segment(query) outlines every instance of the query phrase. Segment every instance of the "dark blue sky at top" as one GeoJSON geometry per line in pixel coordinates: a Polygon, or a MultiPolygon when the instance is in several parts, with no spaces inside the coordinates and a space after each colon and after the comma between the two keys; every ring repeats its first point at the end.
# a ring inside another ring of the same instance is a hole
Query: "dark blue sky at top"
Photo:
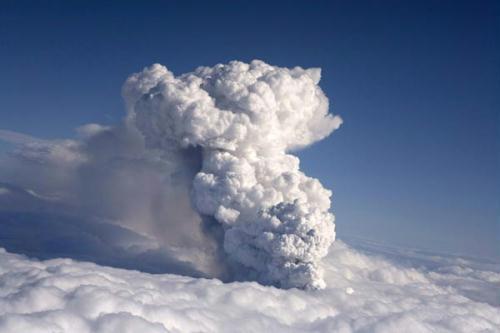
{"type": "Polygon", "coordinates": [[[411,246],[441,251],[500,258],[498,214],[499,190],[498,133],[500,102],[500,51],[499,2],[487,1],[303,1],[237,1],[225,2],[197,1],[101,1],[97,2],[1,1],[0,9],[0,127],[45,138],[73,137],[75,127],[91,122],[115,124],[125,115],[119,89],[129,74],[158,61],[178,75],[201,65],[210,65],[235,59],[245,61],[257,58],[278,66],[322,67],[323,71],[321,86],[330,99],[332,112],[343,117],[344,125],[329,138],[299,153],[305,173],[320,179],[325,186],[334,190],[333,206],[339,235],[363,237],[390,244],[411,246]]]}

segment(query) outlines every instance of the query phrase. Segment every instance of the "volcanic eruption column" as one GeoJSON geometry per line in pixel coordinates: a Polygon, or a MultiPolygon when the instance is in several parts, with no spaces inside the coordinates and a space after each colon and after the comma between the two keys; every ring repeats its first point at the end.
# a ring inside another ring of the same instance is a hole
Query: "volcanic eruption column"
{"type": "Polygon", "coordinates": [[[193,72],[176,77],[163,66],[156,64],[129,77],[122,90],[129,110],[128,118],[144,136],[147,146],[164,152],[165,156],[194,147],[201,156],[202,165],[192,182],[192,199],[194,207],[200,214],[214,218],[224,230],[223,247],[228,260],[236,266],[244,268],[260,282],[286,288],[316,289],[325,287],[319,262],[335,239],[334,216],[329,212],[331,192],[323,187],[318,180],[307,176],[299,170],[299,158],[288,153],[323,139],[342,124],[341,118],[328,113],[328,100],[318,85],[321,74],[320,69],[282,68],[269,65],[261,61],[253,61],[249,64],[234,61],[212,67],[199,67],[193,72]]]}

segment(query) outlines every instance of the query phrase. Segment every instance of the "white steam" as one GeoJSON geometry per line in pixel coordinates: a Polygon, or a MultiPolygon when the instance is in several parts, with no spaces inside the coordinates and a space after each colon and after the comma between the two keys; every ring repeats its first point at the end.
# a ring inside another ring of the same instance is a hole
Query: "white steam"
{"type": "Polygon", "coordinates": [[[135,126],[144,137],[147,149],[159,149],[168,160],[188,149],[202,159],[201,168],[192,181],[192,200],[198,213],[216,221],[223,231],[223,248],[228,261],[236,274],[244,272],[260,282],[277,285],[284,288],[321,288],[325,286],[319,264],[335,237],[333,215],[329,212],[331,192],[323,187],[317,179],[308,177],[299,170],[299,159],[288,152],[304,147],[324,138],[341,125],[341,118],[328,114],[328,100],[318,85],[321,73],[319,69],[281,68],[268,65],[261,61],[254,61],[249,64],[233,61],[228,64],[211,67],[201,67],[192,72],[176,77],[163,66],[155,65],[131,76],[124,85],[123,92],[129,113],[127,118],[129,125],[135,126]]]}

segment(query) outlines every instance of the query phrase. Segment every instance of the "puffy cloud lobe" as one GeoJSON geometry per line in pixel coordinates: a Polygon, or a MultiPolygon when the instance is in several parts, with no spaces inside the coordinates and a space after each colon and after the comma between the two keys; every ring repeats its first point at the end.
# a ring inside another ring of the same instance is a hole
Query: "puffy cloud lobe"
{"type": "Polygon", "coordinates": [[[331,192],[323,188],[318,180],[308,177],[299,170],[299,159],[288,152],[304,147],[324,138],[341,125],[341,118],[328,114],[328,100],[318,85],[321,74],[319,69],[281,68],[269,65],[261,61],[254,61],[249,64],[235,61],[226,64],[220,64],[213,67],[201,67],[192,72],[176,77],[163,66],[155,65],[131,76],[124,85],[123,94],[129,110],[129,119],[143,135],[148,146],[172,152],[193,146],[202,148],[202,167],[193,180],[193,201],[199,213],[214,217],[224,229],[224,249],[230,261],[254,272],[259,281],[284,287],[321,288],[325,287],[319,263],[335,238],[333,215],[329,212],[331,192]]]}
{"type": "Polygon", "coordinates": [[[182,145],[199,145],[205,147],[229,150],[241,150],[247,149],[272,152],[272,148],[288,150],[306,146],[327,136],[341,124],[341,118],[328,114],[328,100],[318,85],[320,77],[320,69],[305,70],[299,67],[292,69],[281,68],[268,65],[260,61],[254,61],[250,64],[234,61],[226,65],[217,65],[213,67],[200,67],[196,71],[176,77],[164,67],[157,64],[129,77],[123,88],[124,99],[132,111],[136,111],[137,123],[151,143],[169,139],[182,145]]]}

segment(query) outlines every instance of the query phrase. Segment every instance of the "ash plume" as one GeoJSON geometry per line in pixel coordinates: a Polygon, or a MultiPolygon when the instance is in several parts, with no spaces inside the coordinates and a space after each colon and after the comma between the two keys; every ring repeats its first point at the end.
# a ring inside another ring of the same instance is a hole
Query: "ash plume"
{"type": "Polygon", "coordinates": [[[163,66],[156,64],[129,77],[123,87],[123,96],[127,105],[127,125],[137,129],[143,137],[147,149],[159,150],[164,158],[175,161],[176,157],[191,152],[194,160],[201,160],[201,166],[192,179],[191,200],[196,211],[203,216],[216,221],[221,231],[221,240],[225,258],[235,274],[242,272],[260,282],[286,288],[316,289],[325,287],[320,262],[335,238],[334,217],[329,210],[331,193],[316,179],[306,176],[299,168],[299,159],[291,153],[326,137],[342,124],[341,118],[328,113],[328,99],[318,85],[321,75],[320,69],[282,68],[269,65],[261,61],[246,63],[234,61],[212,67],[200,67],[190,73],[176,76],[163,66]]]}

